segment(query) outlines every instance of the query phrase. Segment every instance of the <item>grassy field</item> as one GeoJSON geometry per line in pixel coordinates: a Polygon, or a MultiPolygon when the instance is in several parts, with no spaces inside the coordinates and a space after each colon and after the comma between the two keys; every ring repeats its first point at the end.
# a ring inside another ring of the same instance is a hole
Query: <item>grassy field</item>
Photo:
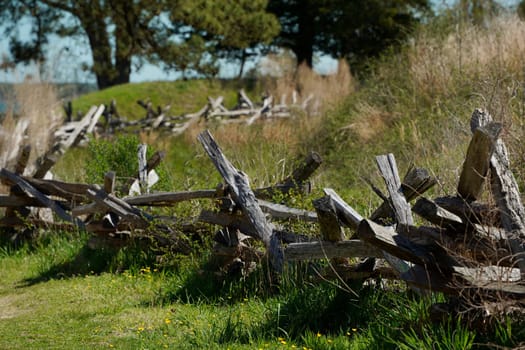
{"type": "MultiPolygon", "coordinates": [[[[0,349],[81,349],[104,348],[131,349],[385,349],[434,349],[511,348],[525,344],[525,333],[521,319],[498,318],[479,326],[457,317],[435,321],[429,310],[431,304],[447,300],[441,293],[426,297],[414,296],[403,284],[355,281],[348,285],[340,281],[318,281],[314,272],[328,267],[326,261],[289,265],[278,287],[269,283],[263,266],[247,278],[222,279],[209,269],[211,234],[195,245],[192,255],[168,254],[162,257],[130,247],[122,250],[92,250],[86,246],[86,234],[53,232],[17,246],[4,240],[0,246],[0,349]]],[[[394,152],[402,175],[411,164],[424,167],[440,179],[432,194],[454,194],[470,134],[468,121],[474,108],[487,108],[505,127],[502,137],[509,146],[513,170],[521,187],[525,184],[525,150],[523,146],[525,105],[523,58],[525,51],[525,24],[514,17],[500,17],[483,28],[432,23],[420,30],[410,45],[373,63],[370,75],[358,84],[342,73],[327,86],[324,79],[304,78],[299,85],[345,97],[326,104],[322,114],[250,126],[200,123],[178,139],[152,133],[130,136],[168,154],[162,165],[166,189],[179,190],[214,188],[221,180],[195,139],[199,131],[209,128],[232,163],[248,174],[253,186],[266,186],[287,177],[297,160],[312,150],[320,153],[325,161],[313,180],[314,194],[278,199],[293,206],[312,209],[311,200],[319,197],[323,187],[332,187],[365,217],[381,201],[367,186],[365,177],[381,185],[373,160],[376,155],[394,152]]],[[[74,102],[74,110],[86,110],[92,104],[107,103],[115,97],[121,114],[135,119],[144,115],[136,100],[150,98],[154,105],[171,104],[173,114],[197,111],[209,96],[226,96],[226,105],[233,106],[238,83],[201,81],[130,84],[86,95],[74,102]]],[[[68,151],[54,170],[57,177],[70,181],[86,181],[96,176],[83,170],[88,165],[103,174],[109,164],[95,163],[92,148],[68,151]]],[[[175,208],[169,215],[191,216],[210,203],[192,202],[175,208]]],[[[258,96],[261,86],[243,86],[251,96],[258,96]]],[[[315,227],[291,227],[295,229],[315,231],[315,227]]]]}
{"type": "MultiPolygon", "coordinates": [[[[128,349],[335,349],[403,348],[410,349],[430,348],[436,343],[447,349],[466,349],[475,341],[486,340],[451,320],[435,326],[426,323],[430,302],[443,300],[439,295],[429,299],[416,298],[399,286],[385,288],[350,286],[328,283],[313,283],[300,277],[297,270],[287,272],[279,291],[271,291],[266,286],[260,273],[245,280],[231,280],[220,282],[204,269],[205,257],[177,257],[176,267],[156,268],[154,262],[130,248],[126,251],[94,251],[84,246],[87,239],[84,235],[55,234],[17,249],[4,248],[0,254],[2,283],[0,287],[0,349],[100,349],[105,348],[128,349]]],[[[512,344],[512,339],[505,325],[495,327],[498,342],[512,344]]]]}

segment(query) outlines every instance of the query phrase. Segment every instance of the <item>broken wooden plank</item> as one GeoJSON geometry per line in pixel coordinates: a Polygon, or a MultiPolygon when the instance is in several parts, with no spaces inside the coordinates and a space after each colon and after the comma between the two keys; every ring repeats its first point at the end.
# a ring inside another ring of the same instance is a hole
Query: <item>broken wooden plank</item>
{"type": "Polygon", "coordinates": [[[247,175],[236,169],[223,154],[220,148],[213,138],[209,131],[203,131],[198,137],[206,152],[223,178],[230,187],[231,193],[235,201],[249,220],[254,229],[257,238],[261,239],[265,244],[272,267],[279,272],[283,270],[283,255],[280,243],[273,232],[273,226],[267,222],[262,211],[258,205],[254,194],[249,185],[249,181],[247,175]]]}
{"type": "Polygon", "coordinates": [[[313,205],[317,213],[318,220],[320,228],[321,235],[325,241],[330,241],[335,242],[339,241],[344,240],[344,232],[341,227],[337,216],[335,207],[329,196],[325,196],[318,199],[313,200],[313,205]]]}
{"type": "Polygon", "coordinates": [[[284,251],[284,257],[286,261],[303,260],[317,259],[346,258],[355,257],[353,258],[370,257],[383,257],[382,250],[360,240],[356,239],[354,240],[345,240],[337,242],[320,241],[297,243],[292,243],[287,245],[284,251]]]}
{"type": "Polygon", "coordinates": [[[280,204],[273,203],[260,199],[256,199],[261,209],[264,213],[269,214],[272,218],[280,220],[296,220],[310,222],[318,222],[318,215],[314,212],[306,210],[301,209],[293,208],[280,204]]]}
{"type": "Polygon", "coordinates": [[[319,168],[322,163],[322,158],[318,153],[314,152],[310,152],[307,156],[292,173],[289,177],[284,180],[281,184],[285,186],[289,186],[291,188],[295,187],[297,188],[301,188],[303,183],[309,179],[315,171],[319,168]]]}
{"type": "Polygon", "coordinates": [[[455,277],[461,280],[456,281],[457,287],[465,292],[469,289],[474,289],[477,296],[489,294],[493,296],[496,292],[500,298],[510,294],[522,298],[525,296],[525,286],[518,283],[522,279],[520,269],[511,267],[493,266],[482,266],[474,268],[462,267],[454,267],[454,271],[455,277]]]}
{"type": "MultiPolygon", "coordinates": [[[[325,241],[336,242],[344,240],[344,232],[340,224],[336,210],[330,196],[324,196],[324,197],[314,200],[313,205],[317,213],[321,236],[325,241]]],[[[331,261],[334,266],[345,264],[348,262],[346,258],[342,258],[333,258],[331,261]]]]}
{"type": "Polygon", "coordinates": [[[196,199],[211,199],[216,197],[216,190],[197,190],[195,191],[167,192],[162,192],[149,194],[145,194],[137,196],[129,197],[124,197],[123,200],[132,205],[141,206],[169,206],[184,201],[196,199]]]}
{"type": "MultiPolygon", "coordinates": [[[[507,150],[504,143],[501,139],[497,139],[493,154],[490,159],[491,189],[499,209],[502,226],[511,233],[508,241],[521,272],[522,278],[525,278],[525,209],[522,203],[518,186],[510,167],[510,163],[507,150]]],[[[471,126],[476,127],[476,123],[480,124],[477,129],[491,125],[491,116],[487,113],[481,117],[482,111],[476,110],[471,119],[471,126]],[[481,125],[481,123],[487,123],[489,124],[481,125]]]]}
{"type": "Polygon", "coordinates": [[[149,193],[147,182],[148,172],[146,159],[147,145],[145,144],[140,144],[138,147],[137,154],[139,167],[138,168],[138,179],[141,193],[149,193]]]}
{"type": "Polygon", "coordinates": [[[104,105],[100,105],[91,119],[91,120],[86,130],[86,134],[89,134],[93,132],[95,127],[97,124],[105,109],[105,107],[104,105]]]}
{"type": "Polygon", "coordinates": [[[45,207],[42,203],[33,197],[14,195],[0,195],[0,207],[14,208],[23,206],[34,207],[45,207]]]}
{"type": "Polygon", "coordinates": [[[444,209],[439,206],[433,201],[423,197],[422,196],[415,204],[412,209],[415,213],[419,215],[428,221],[441,227],[456,228],[459,226],[465,226],[463,220],[458,216],[444,209]]]}
{"type": "MultiPolygon", "coordinates": [[[[396,162],[393,154],[389,154],[376,157],[377,164],[385,183],[390,196],[390,200],[397,224],[397,229],[401,232],[405,231],[408,226],[413,226],[413,220],[410,206],[401,192],[401,182],[398,173],[396,162]]],[[[414,266],[410,263],[395,255],[392,255],[390,251],[384,248],[384,257],[389,263],[401,276],[408,271],[413,271],[413,273],[422,274],[423,267],[414,266]]],[[[357,234],[361,234],[360,228],[363,226],[363,234],[374,232],[365,230],[369,227],[374,227],[365,223],[365,219],[360,223],[357,234]]],[[[407,240],[399,236],[398,239],[402,241],[407,240]]],[[[374,240],[380,245],[382,240],[374,240]]],[[[421,291],[414,289],[419,294],[421,291]]],[[[373,240],[372,235],[368,237],[373,240]]],[[[387,248],[391,247],[386,245],[387,248]]]]}
{"type": "Polygon", "coordinates": [[[306,193],[310,193],[310,187],[307,182],[314,172],[318,169],[322,162],[321,156],[315,152],[311,152],[294,170],[291,175],[281,182],[275,185],[264,188],[254,189],[254,192],[257,198],[270,199],[277,193],[281,193],[286,194],[293,190],[297,190],[306,193]]]}
{"type": "Polygon", "coordinates": [[[114,192],[115,188],[115,186],[116,172],[112,171],[109,171],[108,173],[107,171],[104,177],[104,191],[109,194],[111,194],[114,192]]]}
{"type": "MultiPolygon", "coordinates": [[[[407,201],[410,201],[421,195],[434,186],[437,182],[436,177],[431,176],[427,170],[423,168],[411,167],[407,172],[401,184],[401,190],[407,201]]],[[[376,222],[382,219],[393,217],[393,212],[389,200],[384,200],[382,204],[370,215],[370,219],[376,222]]]]}
{"type": "Polygon", "coordinates": [[[231,227],[237,229],[243,233],[252,236],[257,236],[251,224],[248,220],[244,215],[237,215],[229,213],[221,212],[216,212],[208,210],[201,210],[200,214],[196,219],[196,221],[211,224],[217,225],[225,227],[231,227]]]}
{"type": "Polygon", "coordinates": [[[38,190],[20,176],[11,172],[6,169],[2,169],[0,172],[0,176],[7,179],[12,182],[17,184],[26,194],[35,198],[39,201],[45,206],[51,209],[61,218],[66,221],[72,222],[81,228],[85,228],[83,222],[72,217],[56,202],[52,200],[38,190]]]}
{"type": "Polygon", "coordinates": [[[404,236],[397,233],[393,227],[387,227],[379,225],[370,220],[365,219],[360,224],[358,228],[359,237],[370,244],[379,248],[400,259],[408,261],[420,265],[436,265],[435,259],[431,256],[425,248],[412,242],[404,236]]]}
{"type": "Polygon", "coordinates": [[[47,180],[28,177],[23,177],[25,181],[26,181],[41,192],[47,195],[51,195],[63,198],[67,200],[77,201],[81,201],[85,199],[85,194],[88,189],[93,187],[92,185],[77,183],[70,183],[54,180],[47,180]]]}
{"type": "Polygon", "coordinates": [[[360,223],[363,219],[363,217],[343,200],[333,189],[329,188],[324,188],[324,194],[330,197],[335,207],[337,213],[342,223],[346,224],[349,227],[356,230],[360,223]]]}
{"type": "Polygon", "coordinates": [[[489,168],[490,160],[494,151],[496,141],[503,126],[498,123],[490,123],[482,127],[476,128],[468,148],[459,181],[457,190],[459,195],[463,198],[469,201],[474,201],[479,198],[482,191],[484,182],[489,168]]]}
{"type": "Polygon", "coordinates": [[[392,154],[377,156],[376,161],[389,193],[397,223],[402,226],[405,225],[413,225],[413,220],[410,206],[401,191],[401,182],[398,173],[396,162],[393,154],[392,154]]]}
{"type": "Polygon", "coordinates": [[[464,223],[485,225],[492,226],[498,226],[500,222],[500,218],[498,209],[483,203],[475,202],[469,202],[464,199],[457,196],[447,196],[443,197],[439,197],[434,199],[435,204],[444,209],[460,217],[464,223]]]}
{"type": "MultiPolygon", "coordinates": [[[[25,146],[18,149],[19,153],[18,156],[17,161],[14,168],[14,173],[18,175],[23,175],[24,172],[27,166],[28,161],[30,156],[31,148],[30,144],[25,146]]],[[[18,208],[10,207],[6,208],[5,215],[6,218],[17,216],[17,212],[20,213],[24,211],[28,211],[28,208],[23,208],[24,204],[18,208]]],[[[18,188],[15,184],[15,186],[11,186],[9,190],[9,194],[12,198],[24,193],[18,188]]]]}
{"type": "Polygon", "coordinates": [[[113,212],[119,216],[125,221],[135,226],[133,228],[145,228],[149,226],[148,220],[146,220],[144,214],[137,209],[132,207],[128,204],[112,195],[107,193],[102,190],[88,189],[87,194],[90,198],[96,202],[99,207],[103,208],[109,212],[113,212]]]}

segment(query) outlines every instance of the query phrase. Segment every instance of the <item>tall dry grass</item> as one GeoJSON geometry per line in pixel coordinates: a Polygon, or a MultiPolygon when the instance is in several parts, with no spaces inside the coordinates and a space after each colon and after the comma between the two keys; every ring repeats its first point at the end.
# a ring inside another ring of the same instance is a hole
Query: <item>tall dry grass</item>
{"type": "MultiPolygon", "coordinates": [[[[273,183],[278,179],[273,177],[277,174],[285,174],[287,166],[294,166],[293,162],[300,155],[317,148],[309,144],[311,135],[316,132],[324,121],[326,111],[339,105],[347,96],[355,91],[356,84],[345,61],[340,61],[336,72],[325,76],[321,75],[304,65],[296,67],[295,62],[279,57],[270,65],[272,70],[267,76],[261,78],[265,91],[273,96],[276,104],[282,101],[289,105],[293,104],[292,95],[296,96],[295,104],[300,105],[310,96],[307,110],[293,109],[293,117],[284,119],[280,118],[273,120],[263,120],[249,126],[242,123],[220,124],[212,128],[214,137],[232,160],[243,169],[257,174],[257,184],[262,186],[273,183]]],[[[211,126],[201,123],[192,126],[184,134],[185,142],[194,143],[199,132],[211,126]]]]}
{"type": "Polygon", "coordinates": [[[13,101],[7,101],[9,108],[0,126],[0,167],[13,167],[20,148],[26,145],[31,145],[31,154],[25,174],[33,172],[35,160],[49,149],[53,131],[60,125],[62,118],[59,101],[54,86],[37,78],[28,78],[24,82],[14,85],[13,101]]]}
{"type": "Polygon", "coordinates": [[[506,89],[513,90],[514,86],[508,79],[513,79],[516,83],[523,78],[525,50],[525,22],[521,20],[515,15],[506,14],[492,19],[487,25],[482,27],[468,24],[457,25],[455,31],[442,38],[429,31],[420,31],[409,51],[408,57],[409,63],[409,71],[416,88],[429,96],[442,95],[447,95],[458,91],[462,81],[476,84],[472,89],[486,88],[478,91],[489,104],[490,101],[493,110],[500,113],[505,111],[501,109],[504,105],[508,105],[508,101],[497,101],[496,94],[501,94],[494,85],[499,81],[506,80],[512,84],[507,84],[506,89]]]}

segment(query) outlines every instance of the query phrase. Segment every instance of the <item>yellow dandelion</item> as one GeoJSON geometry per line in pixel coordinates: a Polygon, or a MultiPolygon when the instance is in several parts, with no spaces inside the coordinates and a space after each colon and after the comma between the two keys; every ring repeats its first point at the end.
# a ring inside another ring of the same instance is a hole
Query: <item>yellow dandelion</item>
{"type": "Polygon", "coordinates": [[[141,332],[145,330],[146,329],[142,326],[141,326],[136,329],[140,332],[141,332]]]}
{"type": "Polygon", "coordinates": [[[316,336],[319,337],[321,337],[323,335],[319,332],[317,332],[316,336]]]}
{"type": "Polygon", "coordinates": [[[287,343],[285,340],[281,340],[280,343],[284,345],[288,344],[287,343]]]}
{"type": "Polygon", "coordinates": [[[327,339],[328,344],[329,343],[330,343],[334,342],[330,339],[327,339]]]}
{"type": "Polygon", "coordinates": [[[165,324],[170,324],[171,322],[171,320],[167,318],[165,320],[165,324]]]}
{"type": "Polygon", "coordinates": [[[357,328],[352,328],[353,333],[354,332],[357,332],[357,328]]]}

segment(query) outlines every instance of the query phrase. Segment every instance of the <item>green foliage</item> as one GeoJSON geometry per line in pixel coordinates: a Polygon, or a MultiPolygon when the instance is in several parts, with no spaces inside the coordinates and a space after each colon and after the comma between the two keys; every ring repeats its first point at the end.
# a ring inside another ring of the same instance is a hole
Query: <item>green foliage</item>
{"type": "Polygon", "coordinates": [[[460,320],[454,320],[438,326],[425,326],[422,330],[418,332],[413,329],[403,332],[404,343],[398,344],[400,350],[417,350],[421,349],[438,350],[467,350],[473,348],[475,337],[475,333],[462,326],[461,325],[460,320]]]}
{"type": "MultiPolygon", "coordinates": [[[[103,183],[104,175],[109,171],[115,171],[118,179],[123,184],[127,183],[130,179],[135,177],[138,172],[138,163],[137,150],[140,143],[138,139],[135,135],[121,135],[112,140],[91,140],[88,146],[88,150],[89,156],[86,162],[86,179],[88,183],[103,183]]],[[[154,185],[154,189],[169,190],[170,184],[167,174],[163,167],[159,166],[156,170],[159,175],[159,182],[154,185]]],[[[147,158],[153,156],[154,150],[149,147],[147,148],[147,158]]]]}
{"type": "Polygon", "coordinates": [[[266,0],[236,2],[226,1],[180,1],[174,2],[159,0],[123,1],[114,2],[100,1],[79,2],[70,0],[57,2],[35,0],[29,5],[23,1],[0,1],[0,15],[8,24],[6,32],[11,39],[11,49],[16,63],[44,59],[43,48],[51,35],[83,37],[89,45],[93,63],[92,71],[95,75],[100,89],[129,82],[133,59],[141,63],[145,60],[166,63],[169,69],[191,70],[197,74],[216,74],[215,64],[216,54],[219,50],[225,52],[255,48],[259,43],[267,42],[277,34],[278,24],[274,16],[265,12],[266,0]],[[27,43],[19,41],[17,32],[12,30],[22,21],[28,19],[32,32],[31,41],[27,43]]]}
{"type": "Polygon", "coordinates": [[[281,33],[274,41],[279,45],[289,48],[295,53],[298,63],[306,62],[311,68],[314,52],[322,52],[337,57],[343,57],[348,58],[352,68],[363,67],[363,61],[372,57],[376,57],[388,47],[403,40],[419,21],[420,17],[430,10],[430,3],[426,0],[393,0],[385,1],[355,0],[351,1],[345,0],[310,0],[306,1],[288,0],[272,0],[269,4],[269,10],[277,16],[281,23],[281,33]]]}

